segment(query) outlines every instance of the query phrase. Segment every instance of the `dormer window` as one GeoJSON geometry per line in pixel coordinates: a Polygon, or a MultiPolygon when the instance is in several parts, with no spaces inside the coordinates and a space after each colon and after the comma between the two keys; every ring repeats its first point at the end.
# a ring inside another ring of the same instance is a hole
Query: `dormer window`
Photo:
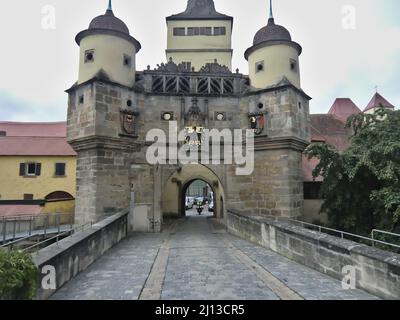
{"type": "Polygon", "coordinates": [[[94,62],[94,56],[95,50],[91,49],[93,50],[87,50],[85,51],[84,62],[86,63],[90,63],[94,62]]]}

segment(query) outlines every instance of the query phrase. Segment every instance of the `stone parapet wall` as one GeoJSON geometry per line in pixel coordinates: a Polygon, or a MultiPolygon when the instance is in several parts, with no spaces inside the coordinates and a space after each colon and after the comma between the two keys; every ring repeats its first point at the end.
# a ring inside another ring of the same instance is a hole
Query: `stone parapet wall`
{"type": "Polygon", "coordinates": [[[56,276],[56,290],[44,290],[42,287],[42,279],[48,274],[40,274],[38,285],[37,299],[43,300],[49,298],[59,289],[70,280],[86,269],[109,250],[127,236],[127,227],[128,211],[124,211],[106,219],[94,225],[89,229],[75,234],[59,242],[41,250],[34,256],[34,260],[40,271],[46,266],[50,266],[55,268],[56,276]]]}
{"type": "Polygon", "coordinates": [[[288,221],[251,215],[249,212],[245,213],[229,210],[227,218],[227,226],[230,233],[260,245],[311,268],[338,279],[342,281],[347,274],[343,273],[343,268],[347,266],[355,267],[356,287],[384,299],[400,299],[400,255],[378,249],[372,247],[303,228],[288,221]]]}

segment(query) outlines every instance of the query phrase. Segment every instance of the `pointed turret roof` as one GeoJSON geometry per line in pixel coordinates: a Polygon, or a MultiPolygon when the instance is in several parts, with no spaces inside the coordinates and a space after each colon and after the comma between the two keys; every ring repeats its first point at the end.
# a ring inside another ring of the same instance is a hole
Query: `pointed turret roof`
{"type": "Polygon", "coordinates": [[[141,49],[141,44],[134,38],[130,34],[130,32],[126,24],[120,19],[115,16],[112,7],[112,2],[113,1],[109,0],[107,9],[105,13],[96,17],[91,21],[87,30],[82,31],[76,36],[75,40],[78,45],[80,45],[81,40],[85,37],[89,35],[98,34],[109,34],[117,36],[125,39],[130,42],[134,44],[137,52],[141,49]]]}
{"type": "Polygon", "coordinates": [[[376,92],[367,106],[364,111],[365,112],[375,108],[379,108],[381,104],[382,105],[387,108],[394,109],[396,107],[389,102],[382,96],[377,92],[376,92]]]}
{"type": "Polygon", "coordinates": [[[361,113],[361,111],[350,98],[337,98],[328,113],[332,115],[338,119],[344,122],[346,122],[348,118],[352,115],[361,113]]]}
{"type": "Polygon", "coordinates": [[[233,17],[220,13],[216,11],[214,1],[212,0],[188,0],[187,8],[184,12],[174,15],[167,17],[167,21],[170,20],[233,20],[233,17]]]}
{"type": "Polygon", "coordinates": [[[254,37],[253,42],[253,46],[246,50],[245,55],[246,60],[248,60],[248,56],[255,50],[265,46],[277,44],[285,44],[289,45],[293,47],[298,51],[299,55],[302,53],[302,47],[297,43],[292,40],[290,33],[286,28],[281,25],[276,24],[274,18],[273,11],[272,0],[270,0],[270,5],[269,16],[267,25],[262,28],[258,31],[254,37]]]}

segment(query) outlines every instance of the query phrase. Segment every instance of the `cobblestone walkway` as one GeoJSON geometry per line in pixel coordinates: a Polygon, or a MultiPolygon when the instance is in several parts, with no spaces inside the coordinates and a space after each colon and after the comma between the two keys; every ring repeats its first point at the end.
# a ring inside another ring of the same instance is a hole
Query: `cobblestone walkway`
{"type": "Polygon", "coordinates": [[[339,281],[303,266],[266,249],[227,234],[209,219],[194,216],[177,223],[176,227],[162,234],[135,234],[111,250],[104,256],[58,291],[52,299],[73,300],[124,299],[129,300],[146,299],[189,300],[200,299],[215,300],[219,299],[228,300],[244,299],[259,300],[296,299],[328,300],[375,299],[375,297],[359,290],[343,290],[339,281]]]}

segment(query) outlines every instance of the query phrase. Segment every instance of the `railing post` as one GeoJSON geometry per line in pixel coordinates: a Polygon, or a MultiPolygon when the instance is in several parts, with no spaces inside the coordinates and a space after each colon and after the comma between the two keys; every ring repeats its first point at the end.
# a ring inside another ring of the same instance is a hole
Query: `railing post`
{"type": "Polygon", "coordinates": [[[13,239],[11,240],[15,240],[16,236],[16,219],[14,219],[13,230],[13,239]]]}
{"type": "Polygon", "coordinates": [[[29,236],[33,235],[32,234],[32,227],[33,217],[31,217],[29,223],[29,236]]]}
{"type": "Polygon", "coordinates": [[[58,234],[61,232],[60,229],[61,228],[60,223],[60,215],[57,215],[56,217],[56,221],[58,230],[58,234]]]}
{"type": "Polygon", "coordinates": [[[2,225],[3,233],[3,244],[5,244],[6,240],[6,232],[7,228],[6,230],[7,225],[5,224],[7,224],[6,219],[7,218],[3,217],[3,227],[2,225]]]}

